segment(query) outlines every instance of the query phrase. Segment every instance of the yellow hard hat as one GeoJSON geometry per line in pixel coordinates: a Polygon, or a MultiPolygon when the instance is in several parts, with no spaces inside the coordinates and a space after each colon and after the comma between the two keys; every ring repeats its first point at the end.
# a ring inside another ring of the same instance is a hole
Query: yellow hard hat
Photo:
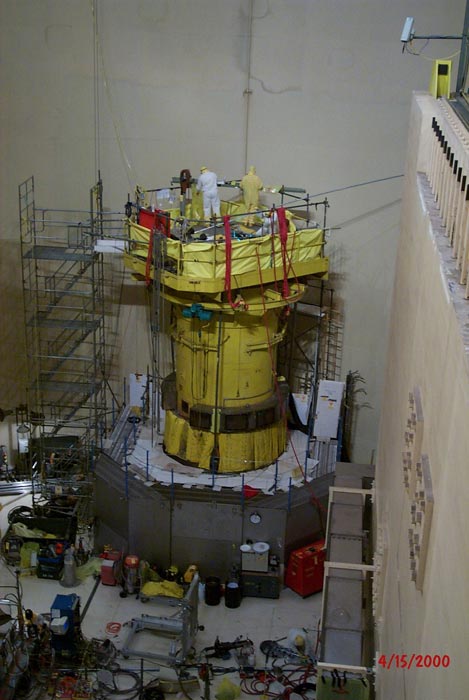
{"type": "Polygon", "coordinates": [[[294,640],[294,644],[297,649],[300,650],[304,649],[305,647],[306,642],[305,638],[301,635],[296,635],[294,640]]]}

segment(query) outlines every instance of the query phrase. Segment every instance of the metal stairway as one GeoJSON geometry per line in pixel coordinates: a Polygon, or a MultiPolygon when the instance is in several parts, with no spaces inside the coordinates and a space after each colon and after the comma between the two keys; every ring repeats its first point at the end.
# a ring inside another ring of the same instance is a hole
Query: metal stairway
{"type": "MultiPolygon", "coordinates": [[[[31,457],[42,476],[41,492],[51,473],[59,480],[62,467],[64,482],[68,483],[74,468],[81,473],[83,481],[95,448],[105,430],[106,410],[104,315],[104,278],[102,254],[95,252],[94,247],[99,221],[90,211],[72,212],[38,208],[35,202],[34,181],[32,177],[19,186],[19,199],[24,307],[29,386],[28,405],[33,431],[31,457]],[[64,451],[63,436],[70,436],[69,445],[64,451]],[[58,446],[54,449],[54,435],[58,446]]],[[[99,192],[99,183],[91,193],[99,192]]]]}

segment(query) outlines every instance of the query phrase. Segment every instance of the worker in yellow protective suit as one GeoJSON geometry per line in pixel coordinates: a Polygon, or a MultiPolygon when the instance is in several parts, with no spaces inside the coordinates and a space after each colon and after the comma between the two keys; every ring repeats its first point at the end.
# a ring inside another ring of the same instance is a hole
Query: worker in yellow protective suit
{"type": "Polygon", "coordinates": [[[256,168],[252,165],[247,173],[240,182],[240,189],[242,190],[247,213],[251,213],[259,209],[259,193],[263,188],[263,182],[256,173],[256,168]]]}

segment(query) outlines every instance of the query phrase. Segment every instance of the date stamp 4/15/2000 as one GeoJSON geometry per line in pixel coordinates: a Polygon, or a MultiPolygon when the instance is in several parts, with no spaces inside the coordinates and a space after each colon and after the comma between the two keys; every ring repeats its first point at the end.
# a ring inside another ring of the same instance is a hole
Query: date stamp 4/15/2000
{"type": "Polygon", "coordinates": [[[389,670],[393,668],[410,670],[412,668],[441,668],[445,669],[450,667],[451,663],[451,659],[449,655],[429,654],[417,654],[393,653],[388,655],[384,654],[379,655],[377,663],[384,669],[389,670]]]}

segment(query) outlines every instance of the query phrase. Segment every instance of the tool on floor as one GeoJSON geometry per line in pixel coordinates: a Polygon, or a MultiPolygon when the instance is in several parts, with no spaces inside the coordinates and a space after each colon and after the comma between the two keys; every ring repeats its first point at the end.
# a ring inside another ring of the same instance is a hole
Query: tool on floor
{"type": "Polygon", "coordinates": [[[206,647],[203,651],[206,658],[226,658],[230,653],[233,650],[243,656],[247,654],[248,657],[253,651],[253,644],[251,640],[238,637],[232,642],[221,642],[217,636],[213,646],[206,647]]]}

